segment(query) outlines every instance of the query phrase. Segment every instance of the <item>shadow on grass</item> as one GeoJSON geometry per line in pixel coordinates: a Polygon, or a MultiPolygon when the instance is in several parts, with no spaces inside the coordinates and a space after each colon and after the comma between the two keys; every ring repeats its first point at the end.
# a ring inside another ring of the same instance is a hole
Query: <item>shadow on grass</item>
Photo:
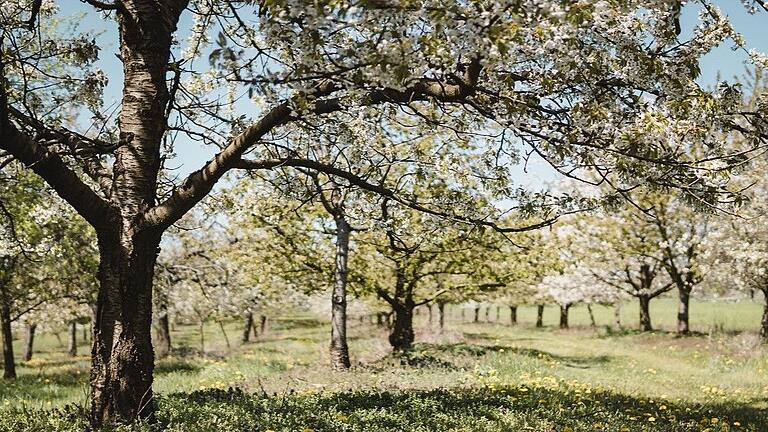
{"type": "Polygon", "coordinates": [[[165,358],[167,359],[160,360],[155,367],[154,371],[156,375],[161,375],[175,373],[191,373],[199,371],[202,367],[200,365],[186,360],[174,358],[165,358]]]}
{"type": "Polygon", "coordinates": [[[556,361],[570,367],[585,368],[597,365],[602,365],[611,362],[614,358],[605,355],[595,356],[568,356],[555,354],[536,349],[495,344],[493,345],[476,344],[462,342],[450,344],[430,344],[422,343],[414,345],[414,349],[421,350],[428,352],[438,352],[453,356],[482,356],[494,352],[504,352],[549,361],[556,361]]]}

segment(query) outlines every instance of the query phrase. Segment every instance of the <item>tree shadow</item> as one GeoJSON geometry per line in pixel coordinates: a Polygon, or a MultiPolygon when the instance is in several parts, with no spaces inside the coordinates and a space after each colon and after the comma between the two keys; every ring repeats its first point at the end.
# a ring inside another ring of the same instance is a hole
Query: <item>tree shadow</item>
{"type": "Polygon", "coordinates": [[[550,361],[555,361],[570,367],[583,368],[587,368],[596,365],[601,365],[606,364],[612,361],[613,357],[605,355],[591,356],[574,356],[560,355],[537,349],[495,344],[491,345],[460,342],[459,343],[443,344],[433,344],[421,343],[414,345],[414,349],[420,349],[426,351],[432,351],[444,353],[453,356],[473,356],[478,357],[486,355],[490,353],[499,353],[503,352],[550,361]]]}

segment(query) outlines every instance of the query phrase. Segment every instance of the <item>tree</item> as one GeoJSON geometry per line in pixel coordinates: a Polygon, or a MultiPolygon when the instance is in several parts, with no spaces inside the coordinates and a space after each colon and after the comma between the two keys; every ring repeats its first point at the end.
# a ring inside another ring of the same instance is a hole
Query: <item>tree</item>
{"type": "MultiPolygon", "coordinates": [[[[402,110],[419,124],[437,125],[464,134],[480,130],[492,130],[488,155],[492,164],[505,165],[516,158],[514,135],[566,175],[574,175],[573,167],[598,169],[621,188],[635,180],[680,188],[687,194],[706,200],[715,199],[721,185],[697,168],[701,161],[680,151],[691,141],[712,143],[707,160],[721,156],[722,145],[708,134],[731,110],[732,99],[704,91],[696,83],[698,58],[735,32],[713,7],[709,9],[689,42],[677,40],[680,3],[661,0],[618,2],[535,2],[441,3],[439,8],[373,2],[361,8],[355,2],[230,2],[123,0],[109,1],[85,0],[115,22],[123,71],[122,99],[116,120],[101,107],[101,91],[107,78],[93,66],[99,50],[87,36],[69,38],[53,26],[53,3],[26,0],[5,0],[1,22],[0,148],[36,172],[97,231],[100,265],[92,355],[91,421],[95,427],[138,418],[153,419],[151,322],[153,273],[162,234],[205,197],[229,170],[297,166],[338,175],[400,203],[427,211],[441,212],[307,156],[306,152],[280,139],[290,128],[316,128],[318,118],[330,129],[348,114],[365,107],[377,107],[377,122],[387,122],[387,114],[402,110]],[[217,155],[177,183],[161,169],[180,137],[220,146],[217,155]],[[59,121],[61,112],[74,109],[93,115],[99,134],[68,129],[59,121]],[[182,51],[173,46],[180,15],[187,7],[195,17],[188,48],[182,51]],[[251,119],[236,108],[238,90],[265,101],[251,119]],[[196,58],[207,55],[213,73],[198,73],[196,58]],[[436,105],[435,115],[424,115],[420,108],[436,105]],[[206,41],[216,38],[217,48],[206,49],[206,41]]],[[[452,218],[483,225],[494,225],[483,215],[448,212],[452,218]]]]}

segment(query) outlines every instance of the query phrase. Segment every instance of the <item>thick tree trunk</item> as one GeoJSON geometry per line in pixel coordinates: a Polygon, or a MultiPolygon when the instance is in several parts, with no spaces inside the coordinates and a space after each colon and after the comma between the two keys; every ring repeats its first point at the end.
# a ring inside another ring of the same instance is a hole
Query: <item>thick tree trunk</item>
{"type": "Polygon", "coordinates": [[[100,255],[99,280],[100,284],[93,338],[91,380],[91,423],[95,430],[106,425],[143,419],[151,423],[155,421],[152,387],[154,364],[154,355],[151,341],[153,272],[164,226],[150,226],[144,216],[146,211],[157,203],[157,181],[160,165],[160,150],[167,127],[166,114],[169,97],[166,81],[172,40],[180,14],[187,6],[188,0],[168,0],[161,2],[145,0],[122,0],[116,12],[120,38],[120,56],[123,63],[123,96],[118,122],[122,145],[115,150],[110,201],[115,211],[97,230],[100,255]]]}
{"type": "Polygon", "coordinates": [[[475,306],[474,311],[474,321],[475,323],[479,322],[480,308],[480,306],[475,306]]]}
{"type": "Polygon", "coordinates": [[[152,391],[154,356],[151,340],[152,312],[152,287],[153,273],[161,235],[138,234],[133,237],[106,236],[102,234],[99,238],[100,259],[99,278],[100,284],[93,338],[91,380],[91,420],[96,428],[118,422],[129,422],[141,418],[154,422],[154,408],[152,400],[152,391]]]}
{"type": "Polygon", "coordinates": [[[445,323],[445,303],[443,302],[438,302],[437,304],[438,308],[439,320],[439,327],[441,331],[444,329],[445,323]]]}
{"type": "Polygon", "coordinates": [[[592,307],[592,304],[588,303],[586,306],[587,308],[590,320],[590,324],[592,328],[597,327],[597,326],[594,314],[592,307]]]}
{"type": "Polygon", "coordinates": [[[686,335],[690,334],[689,321],[689,312],[690,290],[682,289],[679,288],[678,291],[679,298],[679,302],[677,318],[677,333],[681,335],[686,335]]]}
{"type": "Polygon", "coordinates": [[[543,323],[544,305],[537,305],[537,315],[536,326],[537,328],[541,328],[543,327],[543,323]]]}
{"type": "Polygon", "coordinates": [[[254,327],[253,312],[249,311],[245,313],[245,319],[243,333],[242,338],[242,342],[245,343],[250,341],[250,337],[252,330],[254,327]]]}
{"type": "Polygon", "coordinates": [[[331,364],[334,369],[349,369],[350,363],[347,340],[347,307],[346,291],[348,272],[348,263],[349,245],[351,228],[343,216],[337,216],[335,220],[337,232],[336,239],[336,251],[334,277],[334,284],[332,296],[331,337],[330,350],[331,364]]]}
{"type": "Polygon", "coordinates": [[[13,348],[12,340],[11,317],[10,306],[4,301],[0,306],[0,333],[2,334],[4,367],[3,374],[3,379],[12,379],[16,378],[16,372],[13,348]]]}
{"type": "Polygon", "coordinates": [[[394,351],[401,351],[409,349],[413,343],[415,338],[413,327],[413,321],[414,309],[413,302],[406,300],[405,305],[399,304],[393,307],[394,315],[394,324],[388,339],[394,351]]]}
{"type": "Polygon", "coordinates": [[[570,304],[565,304],[567,305],[561,305],[560,308],[560,317],[559,328],[562,329],[568,329],[569,327],[569,320],[568,322],[569,314],[569,310],[571,306],[570,304]]]}
{"type": "Polygon", "coordinates": [[[510,325],[514,326],[518,324],[517,317],[517,310],[518,306],[516,305],[511,305],[509,306],[510,312],[510,325]]]}
{"type": "Polygon", "coordinates": [[[68,354],[71,358],[77,356],[77,332],[76,321],[72,320],[69,324],[68,335],[68,354]]]}
{"type": "Polygon", "coordinates": [[[649,296],[638,296],[639,302],[639,324],[640,330],[644,332],[653,330],[650,314],[649,308],[650,298],[649,296]]]}
{"type": "Polygon", "coordinates": [[[34,338],[37,325],[38,324],[32,323],[26,325],[25,331],[24,344],[24,350],[22,355],[23,361],[29,361],[32,359],[33,355],[34,338]]]}

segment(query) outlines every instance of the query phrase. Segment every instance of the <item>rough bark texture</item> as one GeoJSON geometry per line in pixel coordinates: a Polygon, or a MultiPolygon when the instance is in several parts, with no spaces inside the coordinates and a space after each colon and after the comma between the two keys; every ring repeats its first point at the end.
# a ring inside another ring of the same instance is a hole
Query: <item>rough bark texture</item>
{"type": "Polygon", "coordinates": [[[3,374],[3,379],[12,379],[16,378],[16,372],[12,340],[11,321],[11,315],[10,308],[6,301],[0,304],[0,333],[2,334],[3,352],[3,363],[4,367],[3,374]]]}
{"type": "Polygon", "coordinates": [[[510,325],[514,326],[518,324],[517,315],[517,310],[518,306],[514,305],[510,305],[509,307],[510,311],[510,325]]]}
{"type": "Polygon", "coordinates": [[[348,269],[347,270],[351,227],[343,216],[339,215],[335,218],[337,232],[336,239],[336,251],[334,277],[334,284],[332,296],[331,333],[330,353],[332,368],[337,369],[349,369],[350,363],[346,332],[347,334],[346,292],[348,269]]]}
{"type": "Polygon", "coordinates": [[[559,327],[562,329],[568,329],[569,327],[569,320],[568,322],[569,314],[570,304],[565,304],[567,305],[561,305],[560,308],[560,318],[559,327]]]}
{"type": "Polygon", "coordinates": [[[690,290],[682,289],[678,289],[678,293],[679,301],[677,319],[677,333],[681,335],[686,335],[690,334],[689,319],[689,312],[690,290]]]}
{"type": "Polygon", "coordinates": [[[537,315],[536,326],[537,328],[541,328],[543,327],[543,323],[544,305],[537,305],[537,315]]]}
{"type": "Polygon", "coordinates": [[[243,333],[241,341],[245,343],[250,341],[250,337],[252,330],[254,327],[253,312],[249,311],[245,313],[244,320],[244,326],[243,333]]]}
{"type": "Polygon", "coordinates": [[[652,331],[653,329],[651,322],[650,312],[649,310],[650,296],[638,296],[639,304],[639,326],[641,331],[652,331]]]}
{"type": "Polygon", "coordinates": [[[33,355],[34,338],[37,325],[38,324],[32,323],[26,325],[25,331],[24,344],[24,350],[22,355],[23,361],[29,361],[32,359],[33,355]]]}
{"type": "Polygon", "coordinates": [[[71,358],[77,356],[77,330],[76,321],[72,320],[69,324],[68,331],[68,354],[71,358]]]}

